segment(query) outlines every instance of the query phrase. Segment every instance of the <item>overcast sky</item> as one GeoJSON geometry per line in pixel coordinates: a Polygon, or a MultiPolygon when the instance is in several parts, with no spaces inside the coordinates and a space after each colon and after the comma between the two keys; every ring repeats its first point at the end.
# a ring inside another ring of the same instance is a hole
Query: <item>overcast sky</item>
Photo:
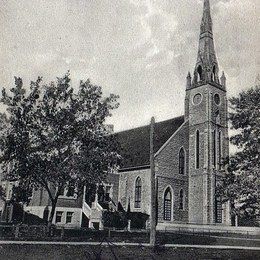
{"type": "MultiPolygon", "coordinates": [[[[113,93],[120,95],[120,107],[109,121],[115,125],[116,131],[141,125],[148,124],[152,115],[159,121],[181,115],[184,111],[184,101],[186,77],[188,71],[193,72],[195,64],[198,44],[199,30],[202,13],[202,0],[64,0],[0,0],[0,59],[1,63],[0,78],[0,87],[12,87],[14,75],[22,77],[26,83],[37,78],[37,76],[43,76],[46,82],[52,80],[70,70],[74,86],[78,85],[79,80],[90,78],[92,82],[102,86],[106,94],[113,93]]],[[[231,96],[254,85],[256,76],[260,71],[260,23],[259,18],[260,0],[211,0],[213,25],[215,43],[220,69],[226,71],[228,95],[231,96]]]]}

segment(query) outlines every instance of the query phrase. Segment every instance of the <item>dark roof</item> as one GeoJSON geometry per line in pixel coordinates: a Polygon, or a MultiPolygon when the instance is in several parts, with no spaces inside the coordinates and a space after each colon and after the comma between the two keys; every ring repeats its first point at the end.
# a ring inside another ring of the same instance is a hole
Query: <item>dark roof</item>
{"type": "MultiPolygon", "coordinates": [[[[150,164],[150,125],[144,126],[116,133],[115,134],[116,138],[119,143],[121,151],[120,154],[123,158],[121,168],[122,169],[145,166],[150,164]]],[[[157,152],[163,145],[184,122],[184,115],[179,117],[173,118],[168,120],[155,123],[155,131],[154,148],[154,152],[157,152]]]]}

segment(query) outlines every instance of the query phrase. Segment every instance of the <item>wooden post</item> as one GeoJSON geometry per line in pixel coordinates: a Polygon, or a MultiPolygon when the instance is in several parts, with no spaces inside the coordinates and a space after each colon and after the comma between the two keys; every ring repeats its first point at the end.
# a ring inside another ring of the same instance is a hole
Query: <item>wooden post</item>
{"type": "Polygon", "coordinates": [[[65,229],[66,228],[62,227],[61,232],[61,239],[63,239],[65,234],[65,229]]]}
{"type": "Polygon", "coordinates": [[[235,226],[238,227],[238,215],[236,213],[235,218],[235,226]]]}
{"type": "Polygon", "coordinates": [[[150,133],[150,160],[151,180],[151,204],[150,223],[150,246],[155,246],[156,242],[156,197],[155,178],[155,172],[154,153],[154,129],[155,121],[154,117],[151,118],[150,133]]]}
{"type": "Polygon", "coordinates": [[[128,220],[128,222],[127,231],[131,231],[131,220],[128,220]]]}
{"type": "Polygon", "coordinates": [[[95,199],[94,203],[96,209],[98,202],[98,191],[99,185],[97,182],[96,187],[95,199]]]}
{"type": "Polygon", "coordinates": [[[18,224],[15,228],[15,238],[18,238],[19,236],[19,228],[18,224]]]}

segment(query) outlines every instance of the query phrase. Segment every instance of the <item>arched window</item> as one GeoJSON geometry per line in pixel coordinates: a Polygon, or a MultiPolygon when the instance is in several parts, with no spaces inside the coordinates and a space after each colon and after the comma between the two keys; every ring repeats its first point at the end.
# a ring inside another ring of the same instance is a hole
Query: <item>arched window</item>
{"type": "Polygon", "coordinates": [[[202,81],[203,79],[202,72],[202,68],[200,64],[197,69],[197,71],[199,75],[199,81],[202,81]]]}
{"type": "Polygon", "coordinates": [[[222,223],[222,200],[220,196],[216,196],[215,199],[215,222],[218,223],[222,223]]]}
{"type": "Polygon", "coordinates": [[[141,206],[141,190],[142,188],[141,179],[139,176],[136,180],[135,185],[135,208],[140,208],[141,206]]]}
{"type": "Polygon", "coordinates": [[[171,220],[172,216],[172,196],[170,188],[168,187],[165,192],[164,195],[164,220],[171,220]]]}
{"type": "Polygon", "coordinates": [[[183,189],[181,189],[179,195],[179,209],[182,210],[184,209],[184,194],[183,189]]]}
{"type": "Polygon", "coordinates": [[[222,158],[222,133],[223,132],[219,131],[218,136],[218,161],[219,167],[221,170],[222,166],[222,160],[221,162],[222,158]]]}
{"type": "Polygon", "coordinates": [[[216,68],[214,64],[211,75],[211,80],[214,82],[216,82],[216,68]]]}
{"type": "Polygon", "coordinates": [[[196,145],[195,150],[195,159],[196,169],[199,169],[200,165],[200,133],[197,129],[196,134],[196,140],[195,147],[196,145]]]}
{"type": "Polygon", "coordinates": [[[212,135],[213,141],[213,166],[216,167],[216,131],[214,130],[212,135]]]}
{"type": "Polygon", "coordinates": [[[179,174],[184,174],[185,172],[185,155],[184,150],[185,149],[181,148],[179,154],[179,174]]]}

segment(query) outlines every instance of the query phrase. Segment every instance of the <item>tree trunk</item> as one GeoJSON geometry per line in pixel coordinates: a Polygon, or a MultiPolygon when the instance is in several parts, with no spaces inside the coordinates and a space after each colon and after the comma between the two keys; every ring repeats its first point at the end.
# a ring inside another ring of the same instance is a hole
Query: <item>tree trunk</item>
{"type": "Polygon", "coordinates": [[[50,227],[52,223],[55,212],[57,202],[58,198],[58,197],[57,195],[53,201],[52,199],[51,211],[48,222],[48,227],[50,227]]]}
{"type": "Polygon", "coordinates": [[[22,207],[23,209],[22,223],[24,224],[25,222],[25,215],[26,215],[25,211],[25,207],[24,204],[25,206],[24,202],[22,207]]]}

